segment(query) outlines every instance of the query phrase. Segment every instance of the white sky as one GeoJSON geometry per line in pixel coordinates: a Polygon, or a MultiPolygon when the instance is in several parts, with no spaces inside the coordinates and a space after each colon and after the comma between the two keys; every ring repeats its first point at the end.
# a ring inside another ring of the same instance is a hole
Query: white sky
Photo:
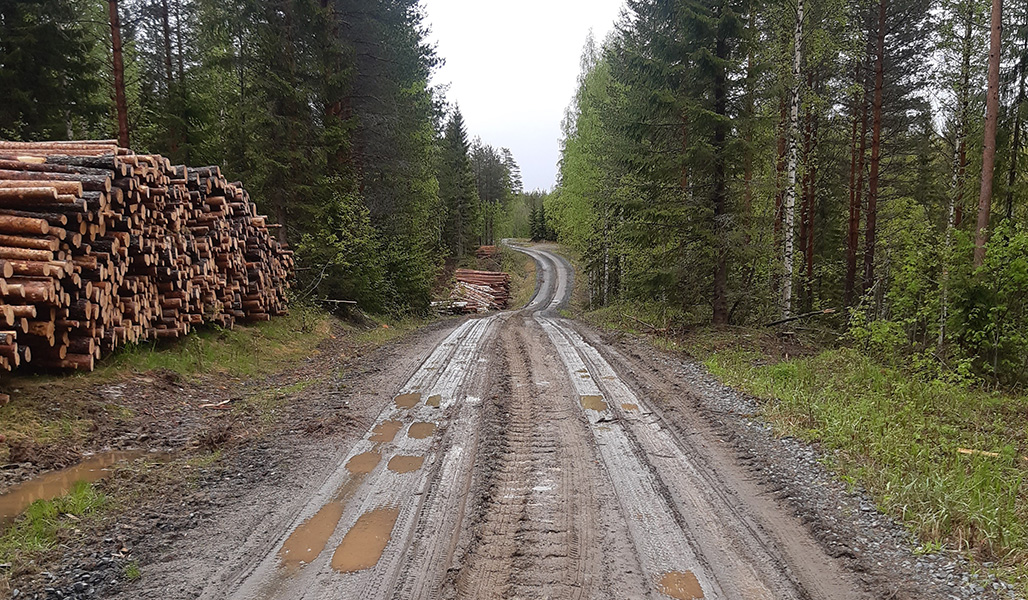
{"type": "Polygon", "coordinates": [[[624,0],[424,0],[430,32],[429,39],[437,44],[437,53],[446,61],[431,80],[433,85],[450,84],[447,99],[458,105],[465,119],[470,138],[479,137],[490,146],[510,148],[521,169],[525,190],[548,189],[555,185],[563,114],[576,89],[581,52],[589,30],[593,30],[598,43],[608,34],[619,14],[624,0]]]}

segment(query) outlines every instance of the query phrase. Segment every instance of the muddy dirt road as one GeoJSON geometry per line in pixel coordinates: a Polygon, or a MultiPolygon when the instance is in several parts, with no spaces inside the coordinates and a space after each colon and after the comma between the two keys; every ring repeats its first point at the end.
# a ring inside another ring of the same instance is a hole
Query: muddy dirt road
{"type": "Polygon", "coordinates": [[[538,248],[523,249],[536,261],[540,288],[526,309],[460,321],[421,340],[421,356],[405,356],[369,375],[350,396],[355,410],[368,414],[362,436],[308,449],[303,465],[276,486],[259,486],[251,492],[252,514],[226,514],[203,527],[190,558],[167,557],[134,592],[139,598],[159,593],[209,599],[448,598],[701,598],[748,599],[865,598],[863,587],[810,537],[805,527],[762,491],[745,469],[721,454],[715,436],[701,420],[679,419],[673,428],[638,388],[636,367],[617,352],[585,337],[574,322],[558,316],[572,289],[571,269],[556,255],[538,248]],[[188,581],[176,590],[167,583],[176,571],[188,581]]]}

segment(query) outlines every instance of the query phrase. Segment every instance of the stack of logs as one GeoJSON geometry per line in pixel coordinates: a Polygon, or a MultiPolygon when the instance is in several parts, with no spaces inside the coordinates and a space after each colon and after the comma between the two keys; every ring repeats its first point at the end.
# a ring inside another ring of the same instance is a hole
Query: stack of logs
{"type": "Polygon", "coordinates": [[[455,274],[456,284],[450,296],[454,308],[451,312],[462,313],[484,312],[488,310],[501,310],[507,308],[509,300],[510,277],[508,273],[462,269],[458,269],[455,274]]]}
{"type": "Polygon", "coordinates": [[[122,344],[158,338],[180,338],[204,322],[230,327],[236,322],[265,321],[286,311],[284,294],[293,271],[293,253],[278,242],[240,183],[228,183],[217,167],[191,168],[175,166],[159,155],[138,154],[107,141],[24,143],[0,141],[0,319],[8,330],[0,332],[0,367],[9,370],[27,362],[46,368],[92,370],[95,361],[122,344]]]}
{"type": "Polygon", "coordinates": [[[476,251],[476,258],[481,259],[493,258],[497,253],[497,247],[494,245],[484,245],[479,247],[476,251]]]}

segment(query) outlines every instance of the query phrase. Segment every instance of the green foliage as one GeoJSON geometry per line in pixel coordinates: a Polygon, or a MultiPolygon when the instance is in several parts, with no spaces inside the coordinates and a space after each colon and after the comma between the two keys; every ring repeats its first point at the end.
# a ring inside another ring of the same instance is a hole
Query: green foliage
{"type": "Polygon", "coordinates": [[[102,29],[89,20],[100,12],[98,4],[81,0],[2,0],[0,4],[0,138],[35,140],[95,135],[95,124],[102,119],[106,108],[102,76],[103,64],[97,51],[102,45],[102,29]]]}
{"type": "Polygon", "coordinates": [[[313,222],[319,229],[304,234],[298,247],[298,260],[309,268],[298,276],[300,288],[309,294],[332,299],[357,300],[363,308],[375,311],[383,310],[389,296],[385,287],[385,266],[377,233],[371,224],[369,211],[359,198],[343,189],[343,183],[336,178],[328,178],[322,187],[328,190],[332,197],[323,207],[319,216],[313,222]]]}
{"type": "Polygon", "coordinates": [[[443,221],[441,225],[442,238],[451,256],[460,258],[472,252],[475,248],[479,239],[482,225],[482,208],[472,167],[470,155],[470,147],[464,122],[460,110],[456,108],[447,123],[442,141],[438,174],[443,221]]]}

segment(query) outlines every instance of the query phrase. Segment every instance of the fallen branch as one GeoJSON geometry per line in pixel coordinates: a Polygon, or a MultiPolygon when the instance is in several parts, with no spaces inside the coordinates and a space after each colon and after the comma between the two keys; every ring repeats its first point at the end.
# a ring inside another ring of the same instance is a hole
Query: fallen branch
{"type": "Polygon", "coordinates": [[[770,327],[782,324],[787,323],[814,316],[832,314],[837,311],[833,307],[828,309],[825,309],[806,313],[782,319],[765,324],[766,327],[770,327]]]}

